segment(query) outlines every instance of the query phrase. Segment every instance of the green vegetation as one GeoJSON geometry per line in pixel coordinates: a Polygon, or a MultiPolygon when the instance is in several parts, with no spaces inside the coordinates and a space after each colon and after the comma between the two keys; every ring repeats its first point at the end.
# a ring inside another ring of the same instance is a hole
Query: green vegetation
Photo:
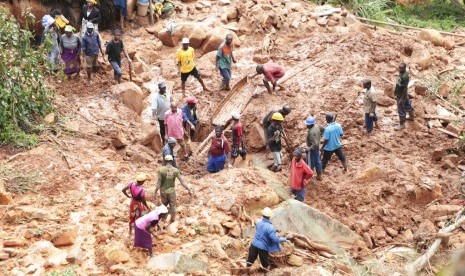
{"type": "Polygon", "coordinates": [[[44,275],[47,276],[75,276],[76,274],[74,270],[74,266],[72,266],[60,271],[53,271],[46,274],[44,275]]]}
{"type": "Polygon", "coordinates": [[[50,93],[46,87],[44,73],[50,72],[47,63],[46,54],[51,47],[51,42],[47,41],[44,45],[35,50],[32,43],[34,37],[33,33],[28,30],[28,26],[33,25],[35,18],[32,14],[27,11],[23,13],[23,21],[25,25],[25,29],[21,29],[19,24],[14,17],[9,14],[5,7],[0,6],[0,145],[11,144],[22,147],[31,147],[37,144],[38,140],[33,133],[40,131],[35,125],[44,115],[51,111],[50,97],[50,93]]]}
{"type": "Polygon", "coordinates": [[[357,16],[377,20],[384,21],[388,20],[388,16],[392,13],[390,6],[391,0],[330,0],[328,3],[334,6],[341,5],[345,7],[349,10],[353,12],[357,16]]]}

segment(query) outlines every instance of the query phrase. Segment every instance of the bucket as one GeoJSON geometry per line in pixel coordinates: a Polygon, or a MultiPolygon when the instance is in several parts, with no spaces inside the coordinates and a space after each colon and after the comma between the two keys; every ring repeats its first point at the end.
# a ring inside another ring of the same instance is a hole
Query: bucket
{"type": "Polygon", "coordinates": [[[135,9],[136,4],[136,0],[127,0],[127,18],[131,18],[135,9]]]}
{"type": "Polygon", "coordinates": [[[57,17],[56,15],[55,21],[56,25],[60,28],[64,28],[69,22],[63,15],[58,15],[57,17]]]}
{"type": "Polygon", "coordinates": [[[149,1],[147,0],[138,0],[137,5],[137,15],[140,16],[146,16],[148,11],[149,5],[149,1]]]}

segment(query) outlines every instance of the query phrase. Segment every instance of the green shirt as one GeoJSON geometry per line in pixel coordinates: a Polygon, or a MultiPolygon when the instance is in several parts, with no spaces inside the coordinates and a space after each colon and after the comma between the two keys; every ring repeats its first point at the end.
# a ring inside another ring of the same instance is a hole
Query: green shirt
{"type": "Polygon", "coordinates": [[[175,192],[175,182],[176,178],[180,178],[181,175],[179,170],[176,168],[172,166],[164,166],[159,169],[158,174],[159,179],[161,179],[161,183],[160,192],[163,194],[169,194],[175,192]]]}
{"type": "Polygon", "coordinates": [[[320,141],[325,128],[317,124],[312,127],[312,128],[308,130],[306,142],[308,147],[315,150],[319,149],[320,141]]]}
{"type": "Polygon", "coordinates": [[[395,95],[397,99],[402,98],[406,96],[407,94],[409,79],[409,75],[407,71],[405,71],[405,72],[399,75],[399,78],[397,82],[395,90],[395,95]]]}
{"type": "Polygon", "coordinates": [[[232,45],[228,46],[224,41],[219,47],[217,52],[218,60],[218,67],[219,69],[223,69],[227,68],[229,69],[231,68],[232,60],[232,55],[233,47],[232,45]]]}

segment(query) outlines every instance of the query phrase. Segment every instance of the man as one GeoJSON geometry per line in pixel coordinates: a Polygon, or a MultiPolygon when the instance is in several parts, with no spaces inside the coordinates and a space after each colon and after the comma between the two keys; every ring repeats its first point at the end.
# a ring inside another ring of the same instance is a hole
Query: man
{"type": "Polygon", "coordinates": [[[344,154],[343,154],[341,145],[340,138],[343,134],[342,128],[339,124],[334,121],[334,115],[330,114],[326,114],[326,120],[328,124],[327,125],[324,131],[324,142],[322,146],[321,151],[323,151],[322,169],[323,173],[325,169],[328,162],[331,158],[334,152],[342,163],[344,168],[344,172],[347,172],[347,166],[344,154]]]}
{"type": "Polygon", "coordinates": [[[210,173],[215,173],[220,171],[224,169],[224,166],[227,161],[229,167],[231,167],[228,155],[230,151],[230,147],[228,141],[223,135],[223,130],[222,126],[215,126],[215,137],[212,138],[209,152],[209,156],[208,160],[207,169],[210,173]]]}
{"type": "MultiPolygon", "coordinates": [[[[271,166],[271,171],[276,172],[280,170],[280,166],[282,162],[282,149],[281,138],[284,137],[282,125],[284,118],[281,113],[274,113],[272,116],[272,121],[271,125],[267,128],[267,144],[273,156],[274,162],[271,166]]],[[[286,138],[286,142],[288,146],[290,145],[286,138]]]]}
{"type": "Polygon", "coordinates": [[[256,74],[253,75],[249,78],[253,78],[258,75],[262,74],[264,75],[263,82],[267,90],[270,94],[275,91],[275,89],[278,84],[278,80],[284,76],[285,72],[284,67],[274,63],[267,63],[265,64],[256,66],[256,74]],[[272,90],[271,88],[269,83],[273,84],[272,85],[272,90]]]}
{"type": "Polygon", "coordinates": [[[233,121],[232,130],[232,142],[231,159],[231,164],[234,165],[235,161],[235,159],[239,156],[237,155],[241,155],[241,156],[244,161],[246,154],[246,152],[244,147],[243,138],[243,130],[242,125],[240,121],[240,115],[238,112],[234,111],[231,115],[233,121]]]}
{"type": "Polygon", "coordinates": [[[165,144],[166,139],[165,137],[166,133],[164,119],[166,113],[170,108],[170,104],[171,96],[166,90],[166,84],[163,80],[162,82],[158,83],[158,88],[159,90],[157,95],[152,104],[152,117],[157,119],[159,124],[160,134],[163,144],[165,144]]]}
{"type": "Polygon", "coordinates": [[[228,33],[224,42],[219,46],[216,57],[216,66],[220,73],[222,77],[222,83],[219,90],[221,91],[223,90],[230,91],[231,68],[232,62],[236,63],[236,59],[233,55],[233,43],[232,45],[233,38],[232,34],[228,33]]]}
{"type": "Polygon", "coordinates": [[[99,10],[96,6],[97,2],[96,0],[87,0],[87,4],[83,5],[80,16],[79,23],[82,26],[81,29],[82,36],[87,31],[86,28],[91,25],[86,24],[88,23],[92,23],[93,27],[97,30],[98,30],[98,24],[101,20],[101,14],[99,10]]]}
{"type": "Polygon", "coordinates": [[[165,114],[164,121],[166,132],[167,137],[171,137],[175,138],[180,145],[183,151],[185,160],[188,160],[188,154],[186,149],[186,145],[184,139],[184,132],[183,125],[182,112],[177,106],[177,102],[172,102],[169,110],[165,114]]]}
{"type": "MultiPolygon", "coordinates": [[[[264,117],[263,122],[264,131],[265,135],[265,139],[267,140],[269,139],[267,136],[267,130],[270,125],[271,125],[272,119],[271,119],[274,113],[280,113],[284,118],[291,113],[291,108],[288,106],[286,105],[281,108],[282,109],[276,110],[272,110],[264,117]]],[[[287,143],[287,137],[285,133],[284,133],[286,141],[287,143]]]]}
{"type": "Polygon", "coordinates": [[[108,55],[108,59],[114,71],[114,79],[117,83],[121,83],[122,74],[121,67],[121,53],[123,52],[129,63],[133,63],[126,51],[123,43],[121,39],[121,30],[113,30],[113,39],[107,44],[106,49],[106,54],[108,55]]]}
{"type": "Polygon", "coordinates": [[[192,191],[184,181],[181,177],[181,174],[179,170],[173,166],[173,157],[170,155],[166,155],[165,158],[166,165],[162,167],[158,170],[158,180],[157,185],[154,192],[154,202],[158,203],[157,193],[159,189],[160,192],[161,203],[166,206],[170,205],[168,213],[171,215],[168,224],[174,222],[176,218],[176,201],[175,182],[178,178],[181,184],[188,192],[190,197],[192,195],[192,191]]]}
{"type": "Polygon", "coordinates": [[[103,51],[99,34],[95,30],[94,32],[94,27],[92,23],[88,22],[87,26],[87,30],[82,39],[82,52],[84,57],[86,61],[86,68],[89,85],[91,82],[91,68],[96,73],[98,69],[98,55],[100,51],[105,62],[105,57],[103,51]]]}
{"type": "Polygon", "coordinates": [[[189,38],[182,38],[182,48],[177,51],[177,58],[176,58],[178,69],[178,73],[181,77],[182,97],[185,98],[185,84],[187,80],[190,75],[194,76],[200,83],[202,85],[203,91],[208,91],[196,67],[195,66],[194,61],[195,53],[193,48],[189,46],[189,38]]]}
{"type": "Polygon", "coordinates": [[[168,142],[162,149],[163,166],[164,165],[166,165],[165,158],[167,155],[171,155],[173,158],[172,166],[177,168],[175,152],[174,153],[174,148],[176,145],[176,139],[172,137],[170,137],[168,138],[168,142]]]}
{"type": "MultiPolygon", "coordinates": [[[[266,207],[262,212],[263,217],[257,221],[256,226],[256,232],[252,243],[249,248],[246,267],[250,268],[258,257],[260,258],[261,266],[266,269],[270,269],[269,257],[269,253],[276,252],[280,252],[281,249],[279,244],[287,241],[286,237],[281,237],[277,236],[276,231],[270,220],[272,213],[270,208],[266,207]]],[[[292,238],[292,235],[287,235],[288,238],[292,238]]]]}
{"type": "Polygon", "coordinates": [[[291,163],[290,178],[290,192],[294,195],[296,200],[303,202],[305,198],[306,187],[308,183],[308,179],[309,179],[313,176],[313,172],[304,161],[302,157],[304,151],[300,147],[295,150],[293,159],[291,163]]]}
{"type": "Polygon", "coordinates": [[[198,101],[195,97],[191,96],[186,99],[186,103],[181,107],[182,113],[183,123],[186,133],[189,133],[189,137],[192,142],[194,139],[196,126],[198,125],[197,110],[196,105],[198,101]]]}
{"type": "Polygon", "coordinates": [[[399,117],[400,123],[394,130],[401,130],[405,128],[405,126],[407,111],[409,114],[408,120],[414,120],[414,110],[412,106],[408,94],[409,73],[406,70],[406,64],[402,62],[399,66],[399,71],[400,75],[396,85],[394,95],[395,93],[396,98],[399,117]]]}
{"type": "Polygon", "coordinates": [[[319,148],[320,148],[320,141],[325,129],[325,128],[317,124],[315,117],[308,117],[305,121],[308,130],[307,135],[306,141],[307,147],[307,165],[309,165],[312,170],[316,169],[317,175],[316,179],[321,180],[322,167],[321,164],[319,148]]]}
{"type": "Polygon", "coordinates": [[[364,95],[363,102],[364,106],[365,120],[365,125],[367,132],[367,133],[371,133],[373,129],[373,126],[377,127],[377,121],[378,119],[375,111],[377,104],[377,95],[375,89],[373,88],[371,84],[371,80],[367,79],[363,81],[364,95]]]}

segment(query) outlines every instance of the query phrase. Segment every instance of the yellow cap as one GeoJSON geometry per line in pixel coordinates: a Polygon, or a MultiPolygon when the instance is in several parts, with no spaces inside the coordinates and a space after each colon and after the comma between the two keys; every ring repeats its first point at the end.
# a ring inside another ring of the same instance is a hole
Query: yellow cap
{"type": "Polygon", "coordinates": [[[282,114],[278,112],[274,113],[272,116],[272,120],[283,121],[284,121],[284,118],[282,114]]]}
{"type": "Polygon", "coordinates": [[[136,181],[137,180],[139,182],[146,181],[147,179],[147,175],[145,173],[141,172],[137,173],[136,181]]]}
{"type": "Polygon", "coordinates": [[[173,161],[173,156],[171,155],[166,155],[164,159],[166,160],[164,161],[173,161]]]}

